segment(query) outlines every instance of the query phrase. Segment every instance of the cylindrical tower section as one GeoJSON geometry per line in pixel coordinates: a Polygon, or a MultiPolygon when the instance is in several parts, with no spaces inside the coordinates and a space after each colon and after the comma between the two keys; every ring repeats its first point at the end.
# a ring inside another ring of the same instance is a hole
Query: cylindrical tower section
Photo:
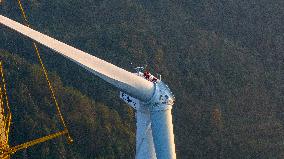
{"type": "Polygon", "coordinates": [[[176,159],[175,147],[174,138],[173,128],[172,119],[171,109],[166,109],[168,110],[156,111],[151,112],[152,130],[153,137],[154,141],[156,154],[158,159],[176,159]]]}
{"type": "Polygon", "coordinates": [[[173,126],[171,110],[175,99],[172,93],[166,84],[165,85],[162,81],[158,81],[155,85],[155,92],[153,96],[149,102],[144,105],[148,105],[150,113],[151,124],[152,132],[155,148],[157,159],[176,159],[175,147],[174,138],[173,126]]]}

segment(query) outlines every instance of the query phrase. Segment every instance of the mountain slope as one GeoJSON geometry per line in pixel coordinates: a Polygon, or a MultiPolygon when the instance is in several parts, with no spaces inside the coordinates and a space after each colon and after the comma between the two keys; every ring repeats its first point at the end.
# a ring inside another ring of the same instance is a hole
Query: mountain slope
{"type": "MultiPolygon", "coordinates": [[[[110,109],[102,103],[95,102],[77,90],[71,87],[64,87],[58,75],[52,72],[50,75],[52,83],[55,88],[62,110],[67,122],[71,134],[74,138],[75,143],[69,146],[64,138],[56,139],[43,144],[38,145],[23,152],[16,153],[15,158],[22,158],[25,156],[28,158],[106,158],[116,158],[118,153],[120,157],[127,158],[134,156],[133,148],[135,137],[132,130],[128,126],[124,124],[116,111],[110,109]]],[[[8,89],[13,117],[13,121],[10,142],[12,146],[22,143],[26,141],[47,135],[63,129],[56,115],[56,110],[51,98],[42,70],[38,65],[31,64],[16,55],[4,51],[0,51],[0,57],[4,62],[4,67],[7,78],[8,89]]]]}
{"type": "MultiPolygon", "coordinates": [[[[177,100],[173,110],[174,118],[174,128],[178,158],[280,158],[284,155],[281,143],[283,139],[283,101],[284,97],[283,86],[283,27],[281,19],[284,6],[282,1],[278,0],[273,2],[266,0],[248,2],[244,0],[232,1],[201,1],[191,0],[174,2],[170,1],[150,1],[146,0],[136,1],[103,1],[86,0],[80,1],[71,0],[69,1],[56,0],[52,1],[33,1],[24,4],[33,25],[37,29],[92,54],[129,70],[136,66],[142,66],[148,64],[149,71],[161,73],[163,80],[172,88],[177,100]]],[[[126,125],[134,132],[133,112],[118,99],[116,90],[106,83],[97,78],[60,56],[45,48],[41,47],[45,61],[49,69],[56,72],[66,86],[75,88],[90,98],[105,105],[117,112],[122,121],[126,125]]],[[[0,48],[16,53],[31,63],[37,63],[32,53],[30,41],[7,29],[0,27],[0,48]]],[[[21,21],[16,2],[12,1],[2,6],[1,12],[9,17],[21,21]]],[[[134,155],[134,148],[130,152],[134,155]]]]}

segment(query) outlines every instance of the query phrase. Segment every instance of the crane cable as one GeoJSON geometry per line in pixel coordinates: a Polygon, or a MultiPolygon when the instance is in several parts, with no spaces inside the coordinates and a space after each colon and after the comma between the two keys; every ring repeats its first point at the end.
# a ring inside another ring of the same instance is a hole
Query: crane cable
{"type": "MultiPolygon", "coordinates": [[[[48,86],[49,89],[54,102],[57,110],[58,119],[59,118],[63,126],[65,131],[67,131],[66,136],[68,142],[71,143],[73,142],[73,140],[70,135],[65,122],[62,114],[58,103],[55,94],[55,90],[53,88],[49,79],[47,70],[43,62],[38,48],[36,43],[34,42],[33,41],[33,46],[35,50],[36,54],[41,66],[44,73],[44,75],[46,79],[48,86]]],[[[18,2],[19,7],[21,11],[21,12],[24,22],[25,25],[31,28],[29,24],[29,22],[26,14],[22,5],[21,0],[17,0],[18,2]]]]}

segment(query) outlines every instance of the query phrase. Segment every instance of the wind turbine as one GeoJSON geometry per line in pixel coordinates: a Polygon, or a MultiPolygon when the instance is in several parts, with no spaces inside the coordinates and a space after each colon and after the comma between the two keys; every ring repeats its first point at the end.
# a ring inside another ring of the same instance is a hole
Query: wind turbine
{"type": "Polygon", "coordinates": [[[127,103],[136,110],[136,124],[137,128],[136,143],[136,159],[174,159],[176,158],[174,138],[171,109],[174,103],[174,97],[167,85],[160,80],[153,78],[153,76],[138,71],[134,73],[129,72],[112,64],[98,58],[80,50],[66,44],[48,36],[12,20],[4,16],[0,15],[0,23],[5,26],[12,29],[53,50],[74,62],[116,87],[120,90],[120,97],[127,103]]]}

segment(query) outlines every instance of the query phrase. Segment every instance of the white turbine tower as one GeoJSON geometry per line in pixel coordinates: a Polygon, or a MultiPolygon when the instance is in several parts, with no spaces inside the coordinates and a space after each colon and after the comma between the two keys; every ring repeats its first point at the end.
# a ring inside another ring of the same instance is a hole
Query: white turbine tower
{"type": "Polygon", "coordinates": [[[118,88],[120,91],[120,98],[121,98],[136,110],[137,127],[136,144],[136,159],[174,159],[176,158],[171,110],[174,102],[174,98],[167,85],[166,85],[160,80],[152,81],[144,77],[142,72],[132,73],[127,71],[112,64],[98,58],[73,47],[41,33],[1,15],[0,16],[0,23],[12,29],[53,50],[69,59],[118,88]]]}

